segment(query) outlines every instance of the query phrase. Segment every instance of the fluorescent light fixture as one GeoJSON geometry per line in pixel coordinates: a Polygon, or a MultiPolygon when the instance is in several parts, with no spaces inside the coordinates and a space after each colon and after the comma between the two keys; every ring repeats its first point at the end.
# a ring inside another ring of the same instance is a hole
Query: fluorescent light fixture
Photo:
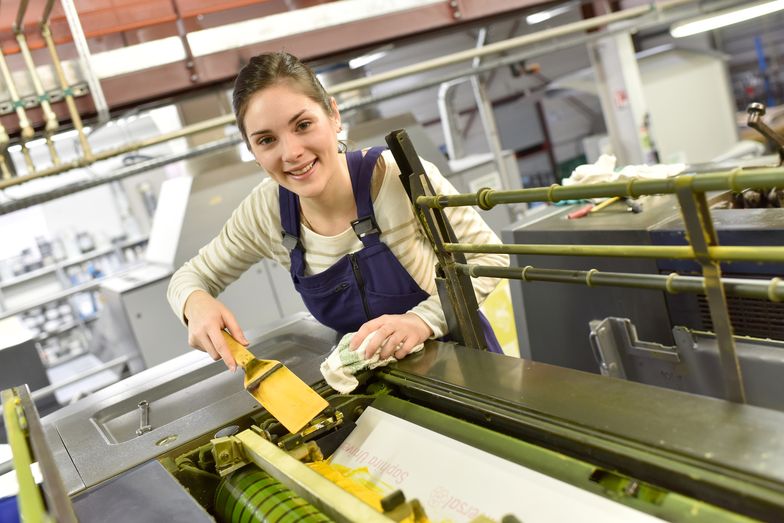
{"type": "Polygon", "coordinates": [[[353,59],[349,60],[348,64],[350,69],[357,69],[369,64],[381,58],[387,54],[387,51],[379,51],[362,55],[353,59]]]}
{"type": "MultiPolygon", "coordinates": [[[[52,141],[57,142],[72,138],[76,138],[78,131],[75,129],[71,129],[69,130],[52,136],[52,141]]],[[[86,126],[82,128],[84,132],[87,136],[91,131],[91,127],[86,126]]]]}
{"type": "MultiPolygon", "coordinates": [[[[293,35],[340,25],[361,20],[380,17],[384,15],[433,4],[442,4],[444,0],[341,0],[271,15],[263,17],[188,33],[187,38],[192,54],[196,57],[242,47],[261,42],[284,38],[293,35]]],[[[374,23],[384,23],[377,19],[374,23]]]]}
{"type": "MultiPolygon", "coordinates": [[[[59,142],[71,138],[75,138],[78,133],[75,129],[71,129],[52,136],[52,142],[59,142]]],[[[26,146],[30,149],[36,148],[46,143],[46,138],[37,138],[26,142],[26,146]]],[[[17,152],[21,151],[21,145],[15,144],[8,147],[8,152],[17,152]]],[[[92,128],[86,125],[83,129],[85,134],[89,134],[92,128]]]]}
{"type": "Polygon", "coordinates": [[[713,30],[733,24],[742,22],[773,13],[784,9],[784,0],[775,0],[773,1],[765,1],[743,6],[706,15],[698,18],[677,23],[672,26],[670,30],[671,37],[679,38],[713,30]]]}
{"type": "Polygon", "coordinates": [[[180,38],[175,36],[151,41],[98,53],[92,54],[91,63],[96,75],[101,79],[175,62],[186,59],[186,53],[180,38]]]}
{"type": "Polygon", "coordinates": [[[576,5],[573,1],[553,8],[537,12],[530,15],[526,16],[526,23],[529,25],[534,25],[546,21],[569,11],[576,5]]]}

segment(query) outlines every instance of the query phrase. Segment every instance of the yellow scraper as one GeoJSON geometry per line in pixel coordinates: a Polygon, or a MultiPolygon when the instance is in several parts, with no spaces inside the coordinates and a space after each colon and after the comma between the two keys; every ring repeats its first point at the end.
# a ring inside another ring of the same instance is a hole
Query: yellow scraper
{"type": "Polygon", "coordinates": [[[328,402],[306,384],[289,369],[278,361],[258,359],[241,344],[225,331],[222,331],[228,347],[237,364],[243,368],[245,373],[244,387],[255,399],[291,433],[299,431],[328,406],[328,402]]]}

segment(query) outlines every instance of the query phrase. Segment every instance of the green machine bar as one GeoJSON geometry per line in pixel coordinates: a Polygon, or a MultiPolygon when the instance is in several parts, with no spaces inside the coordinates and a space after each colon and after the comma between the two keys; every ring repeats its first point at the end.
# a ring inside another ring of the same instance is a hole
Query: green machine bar
{"type": "MultiPolygon", "coordinates": [[[[675,294],[680,292],[693,293],[705,293],[704,277],[684,276],[674,273],[666,275],[632,274],[626,273],[604,272],[592,269],[586,271],[538,268],[532,266],[520,267],[497,267],[466,264],[456,264],[457,270],[473,277],[488,277],[514,279],[530,282],[538,281],[546,282],[582,284],[590,287],[611,286],[663,291],[675,294]]],[[[766,299],[776,302],[784,301],[784,280],[777,278],[766,280],[734,279],[723,278],[722,282],[725,292],[730,295],[751,298],[766,299]]]]}
{"type": "Polygon", "coordinates": [[[416,199],[416,203],[421,206],[439,209],[446,207],[469,206],[477,206],[484,210],[488,210],[499,204],[542,202],[557,202],[562,200],[585,199],[601,197],[629,197],[634,198],[644,195],[676,193],[676,180],[689,178],[692,191],[699,192],[730,190],[738,192],[747,188],[761,189],[780,185],[784,179],[784,168],[778,168],[762,168],[750,170],[736,169],[711,173],[686,174],[664,179],[632,179],[624,181],[569,186],[553,185],[549,187],[501,191],[486,188],[471,194],[421,196],[416,199]]]}
{"type": "MultiPolygon", "coordinates": [[[[661,259],[695,259],[694,252],[691,246],[619,245],[587,245],[529,244],[476,244],[444,243],[444,249],[449,252],[518,254],[541,255],[585,256],[624,257],[661,259]]],[[[708,246],[708,254],[712,260],[725,261],[784,262],[784,247],[774,246],[747,247],[743,246],[708,246]]]]}

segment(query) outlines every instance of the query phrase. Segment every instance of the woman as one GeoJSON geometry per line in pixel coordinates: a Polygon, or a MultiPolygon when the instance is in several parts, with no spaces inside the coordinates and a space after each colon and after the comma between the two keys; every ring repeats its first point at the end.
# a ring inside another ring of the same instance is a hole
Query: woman
{"type": "MultiPolygon", "coordinates": [[[[434,281],[435,254],[419,226],[399,178],[399,170],[390,152],[377,148],[345,154],[336,137],[342,126],[336,100],[328,95],[312,71],[289,53],[269,53],[254,57],[237,75],[232,101],[240,131],[256,161],[269,174],[237,208],[219,235],[173,275],[168,290],[169,303],[188,326],[189,344],[224,362],[232,371],[237,367],[219,332],[225,328],[242,344],[248,343],[233,314],[214,297],[260,259],[269,257],[290,270],[296,288],[311,313],[321,322],[341,333],[356,332],[350,346],[356,349],[371,332],[379,331],[365,351],[368,358],[380,348],[382,359],[393,355],[400,360],[425,339],[446,336],[446,325],[434,281]]],[[[476,243],[498,243],[498,238],[471,207],[448,210],[451,223],[461,241],[476,243]]],[[[437,193],[456,193],[431,163],[423,163],[437,193]]],[[[489,265],[508,265],[507,255],[468,255],[473,262],[489,265]]],[[[485,278],[474,281],[480,304],[496,285],[497,280],[485,278]]],[[[501,352],[489,326],[484,318],[490,346],[501,352]]]]}

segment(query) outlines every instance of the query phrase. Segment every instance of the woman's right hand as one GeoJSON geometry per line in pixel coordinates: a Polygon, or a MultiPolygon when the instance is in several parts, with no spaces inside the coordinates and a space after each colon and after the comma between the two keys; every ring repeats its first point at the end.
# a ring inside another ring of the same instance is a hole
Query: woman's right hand
{"type": "Polygon", "coordinates": [[[184,314],[188,324],[188,342],[190,346],[208,353],[215,360],[222,359],[228,368],[233,371],[236,369],[236,363],[228,348],[221,332],[225,328],[240,344],[247,345],[249,344],[233,314],[225,305],[205,291],[197,290],[190,294],[185,303],[184,314]]]}

